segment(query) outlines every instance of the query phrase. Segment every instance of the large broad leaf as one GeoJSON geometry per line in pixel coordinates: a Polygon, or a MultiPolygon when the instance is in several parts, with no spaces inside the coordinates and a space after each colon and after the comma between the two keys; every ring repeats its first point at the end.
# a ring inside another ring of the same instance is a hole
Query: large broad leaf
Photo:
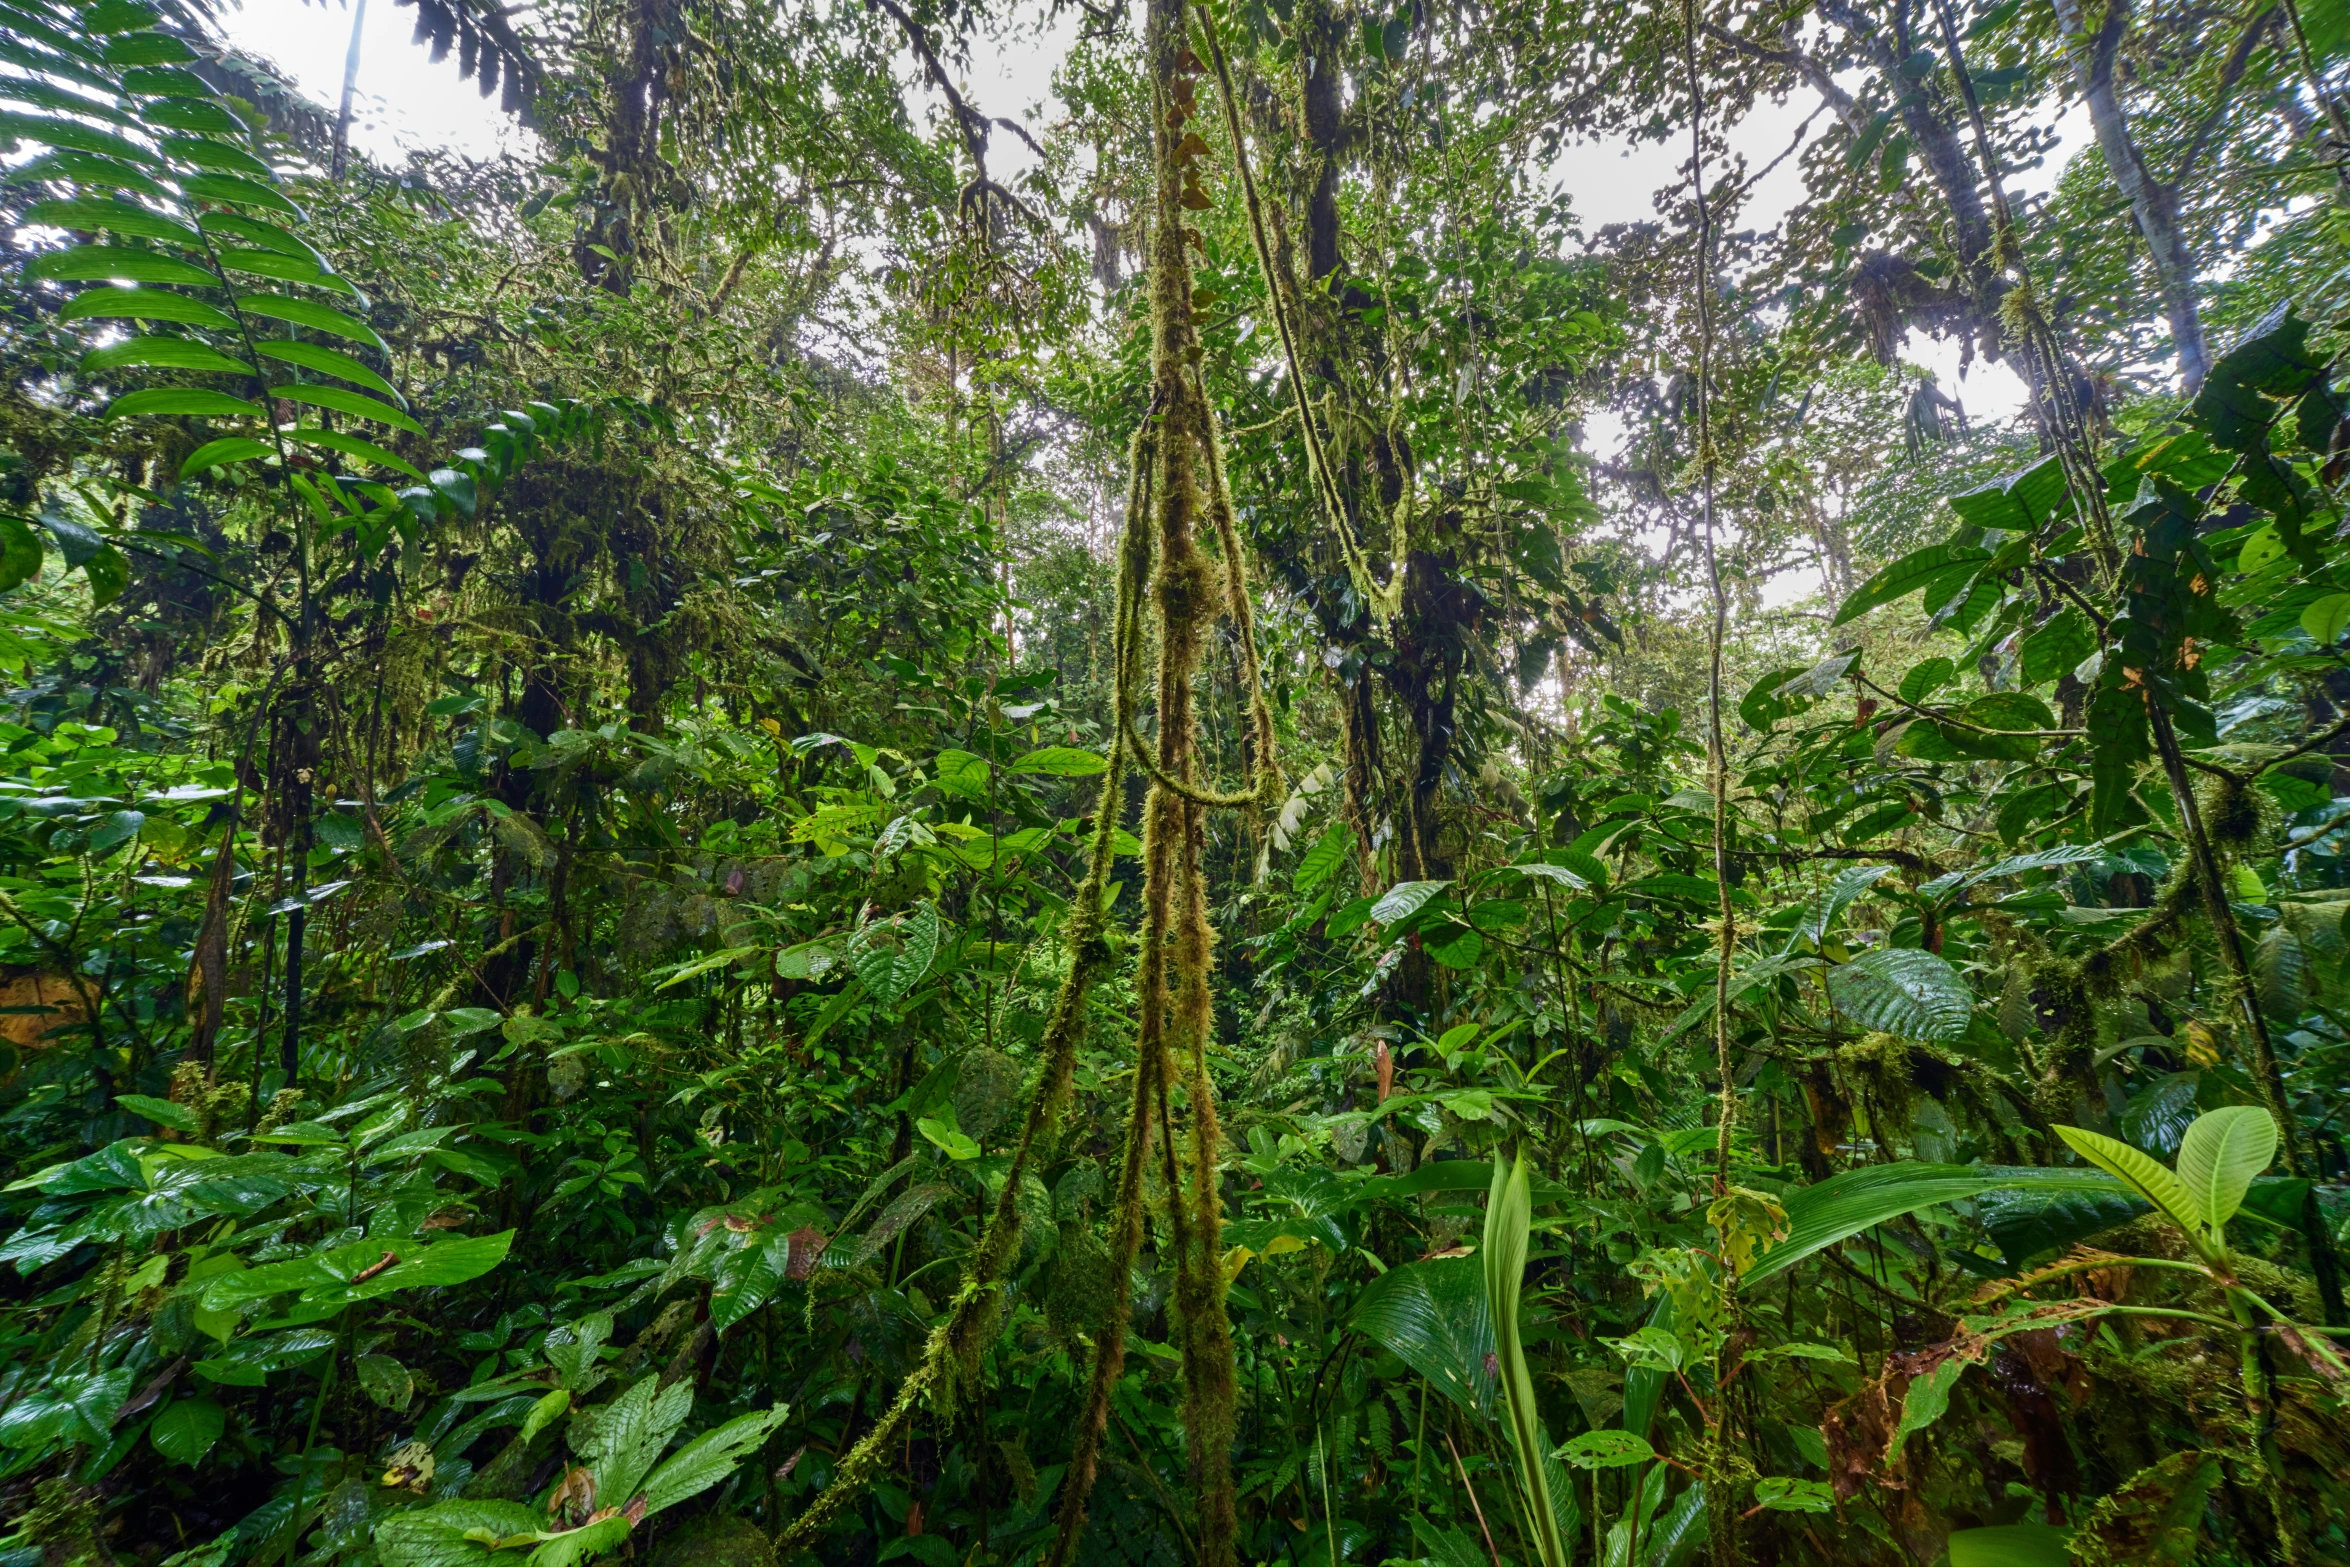
{"type": "Polygon", "coordinates": [[[658,1373],[642,1377],[609,1404],[575,1418],[571,1436],[574,1448],[590,1462],[598,1499],[631,1498],[663,1449],[690,1412],[693,1395],[692,1379],[679,1380],[663,1391],[658,1373]]]}
{"type": "Polygon", "coordinates": [[[2196,1195],[2169,1170],[2144,1152],[2105,1135],[2080,1128],[2058,1125],[2055,1131],[2080,1156],[2119,1179],[2150,1202],[2190,1236],[2201,1239],[2205,1216],[2196,1195]]]}
{"type": "Polygon", "coordinates": [[[1702,1481],[1691,1485],[1678,1496],[1671,1507],[1652,1524],[1642,1543],[1642,1567],[1685,1567],[1696,1559],[1707,1539],[1706,1516],[1706,1487],[1702,1481]]]}
{"type": "Polygon", "coordinates": [[[1370,921],[1384,925],[1400,921],[1415,913],[1440,891],[1451,884],[1447,880],[1402,882],[1394,886],[1375,902],[1367,915],[1370,921]]]}
{"type": "Polygon", "coordinates": [[[1863,1028],[1932,1043],[1954,1043],[1966,1034],[1974,997],[1956,971],[1939,956],[1919,949],[1877,949],[1827,972],[1828,989],[1837,1007],[1863,1028]]]}
{"type": "Polygon", "coordinates": [[[761,1245],[745,1247],[729,1255],[716,1272],[710,1306],[710,1320],[715,1331],[723,1332],[766,1302],[784,1279],[791,1246],[787,1235],[778,1233],[761,1245]]]}
{"type": "Polygon", "coordinates": [[[778,1405],[771,1409],[739,1416],[690,1441],[660,1465],[644,1482],[645,1512],[648,1517],[724,1481],[788,1414],[788,1406],[778,1405]]]}
{"type": "Polygon", "coordinates": [[[2241,1207],[2251,1183],[2274,1160],[2279,1138],[2274,1119],[2266,1109],[2255,1106],[2231,1106],[2213,1110],[2197,1118],[2183,1136],[2177,1160],[2177,1179],[2190,1194],[2211,1232],[2218,1233],[2241,1207]]]}
{"type": "Polygon", "coordinates": [[[1759,1282],[1812,1255],[1885,1221],[1937,1204],[1968,1199],[1993,1190],[2018,1189],[2115,1193],[2122,1189],[2110,1176],[2085,1170],[1933,1165],[1906,1163],[1862,1167],[1787,1194],[1788,1237],[1767,1251],[1743,1277],[1748,1282],[1759,1282]]]}
{"type": "Polygon", "coordinates": [[[1891,865],[1850,867],[1837,875],[1827,888],[1816,894],[1807,907],[1795,934],[1796,939],[1817,943],[1822,940],[1839,915],[1875,882],[1892,871],[1891,865]]]}
{"type": "Polygon", "coordinates": [[[2066,1532],[2035,1521],[2015,1524],[1954,1531],[1948,1541],[1948,1567],[2073,1567],[2066,1532]]]}
{"type": "Polygon", "coordinates": [[[2036,1259],[2061,1252],[2076,1243],[2151,1211],[2150,1205],[2117,1181],[2109,1179],[2102,1189],[2016,1187],[1986,1191],[1976,1198],[1976,1217],[1998,1247],[2010,1268],[2020,1269],[2036,1259]]]}
{"type": "Polygon", "coordinates": [[[1387,1348],[1454,1401],[1482,1418],[1494,1416],[1497,1387],[1488,1363],[1495,1349],[1480,1269],[1473,1258],[1429,1259],[1392,1268],[1363,1290],[1349,1320],[1353,1327],[1387,1348]]]}
{"type": "Polygon", "coordinates": [[[419,1510],[393,1512],[375,1529],[372,1544],[382,1567],[521,1567],[521,1552],[537,1543],[547,1514],[519,1502],[450,1500],[419,1510]],[[501,1551],[497,1542],[513,1542],[501,1551]]]}
{"type": "Polygon", "coordinates": [[[1881,570],[1846,599],[1830,626],[1840,626],[1883,604],[1892,602],[1922,588],[1947,573],[1959,572],[1989,559],[1991,552],[1977,547],[1942,544],[1915,551],[1881,570]]]}

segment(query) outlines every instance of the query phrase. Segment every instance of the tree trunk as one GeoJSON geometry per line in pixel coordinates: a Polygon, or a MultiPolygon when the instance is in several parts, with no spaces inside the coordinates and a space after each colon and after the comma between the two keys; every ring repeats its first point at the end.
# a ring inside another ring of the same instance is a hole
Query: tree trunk
{"type": "Polygon", "coordinates": [[[2126,0],[2110,0],[2098,33],[2089,36],[2079,0],[2053,0],[2054,9],[2103,157],[2116,186],[2131,205],[2135,221],[2151,255],[2177,354],[2181,391],[2191,396],[2204,382],[2210,363],[2197,304],[2194,259],[2178,225],[2175,191],[2155,179],[2147,167],[2114,84],[2114,64],[2129,18],[2126,0]]]}

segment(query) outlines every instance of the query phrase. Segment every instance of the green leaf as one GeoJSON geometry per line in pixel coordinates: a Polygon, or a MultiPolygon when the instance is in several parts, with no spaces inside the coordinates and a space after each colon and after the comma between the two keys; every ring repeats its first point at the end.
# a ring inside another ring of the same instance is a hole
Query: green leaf
{"type": "Polygon", "coordinates": [[[1555,1455],[1563,1462],[1582,1471],[1624,1467],[1653,1461],[1657,1454],[1646,1438],[1634,1432],[1615,1428],[1603,1428],[1584,1432],[1562,1445],[1555,1455]]]}
{"type": "Polygon", "coordinates": [[[266,411],[255,403],[223,393],[199,389],[169,388],[145,388],[127,393],[115,399],[105,412],[108,418],[140,416],[177,416],[267,419],[266,411]]]}
{"type": "Polygon", "coordinates": [[[1530,1173],[1523,1155],[1508,1165],[1497,1154],[1493,1166],[1482,1245],[1477,1260],[1483,1264],[1486,1299],[1494,1337],[1496,1361],[1521,1502],[1542,1567],[1568,1567],[1573,1551],[1563,1532],[1545,1465],[1553,1450],[1540,1421],[1533,1381],[1520,1338],[1519,1305],[1531,1226],[1530,1173]]]}
{"type": "Polygon", "coordinates": [[[1008,769],[1012,773],[1072,777],[1093,776],[1106,770],[1107,760],[1094,752],[1068,746],[1052,746],[1029,752],[1011,763],[1008,769]]]}
{"type": "Polygon", "coordinates": [[[122,236],[166,241],[201,250],[202,240],[197,231],[174,219],[118,198],[80,197],[37,202],[26,211],[23,222],[71,230],[111,232],[122,236]]]}
{"type": "Polygon", "coordinates": [[[217,252],[219,263],[225,271],[288,282],[333,288],[350,289],[348,282],[328,272],[315,261],[305,257],[289,256],[276,249],[223,248],[217,252]]]}
{"type": "Polygon", "coordinates": [[[1448,880],[1401,882],[1391,888],[1374,903],[1368,914],[1369,921],[1384,925],[1396,923],[1417,912],[1437,894],[1450,885],[1448,880]]]}
{"type": "Polygon", "coordinates": [[[121,1108],[163,1127],[193,1135],[201,1129],[201,1120],[193,1109],[170,1101],[139,1094],[124,1094],[116,1096],[116,1103],[121,1108]]]}
{"type": "Polygon", "coordinates": [[[389,355],[388,347],[372,328],[345,313],[320,303],[272,294],[251,294],[238,297],[238,308],[248,315],[266,317],[371,346],[389,355]]]}
{"type": "Polygon", "coordinates": [[[778,1405],[770,1409],[738,1416],[683,1445],[647,1477],[643,1486],[646,1516],[657,1514],[726,1480],[746,1457],[751,1455],[788,1413],[788,1406],[778,1405]]]}
{"type": "Polygon", "coordinates": [[[1933,657],[1922,661],[1905,673],[1897,689],[1901,699],[1912,704],[1921,703],[1952,678],[1955,666],[1949,658],[1933,657]]]}
{"type": "Polygon", "coordinates": [[[0,592],[9,591],[38,575],[44,554],[38,538],[24,521],[13,516],[0,515],[0,592]]]}
{"type": "Polygon", "coordinates": [[[179,182],[188,195],[200,200],[260,208],[280,213],[301,222],[307,222],[307,215],[297,206],[270,186],[236,174],[207,172],[183,175],[179,182]]]}
{"type": "Polygon", "coordinates": [[[85,290],[67,302],[58,313],[62,321],[101,319],[131,319],[178,322],[228,333],[237,331],[236,319],[218,307],[190,297],[158,288],[105,287],[85,290]]]}
{"type": "Polygon", "coordinates": [[[109,41],[102,54],[109,66],[125,67],[180,65],[194,61],[197,57],[184,41],[167,33],[143,30],[122,35],[109,41]]]}
{"type": "Polygon", "coordinates": [[[1756,1502],[1763,1508],[1776,1511],[1818,1513],[1831,1513],[1834,1509],[1833,1493],[1825,1482],[1779,1476],[1770,1476],[1757,1480],[1755,1488],[1756,1502]]]}
{"type": "Polygon", "coordinates": [[[1875,949],[1828,971],[1827,984],[1835,1005],[1863,1028],[1932,1043],[1953,1043],[1965,1036],[1974,1000],[1961,976],[1936,954],[1916,949],[1875,949]]]}
{"type": "Polygon", "coordinates": [[[158,252],[117,246],[87,245],[42,255],[24,270],[27,280],[123,282],[199,287],[218,286],[219,278],[206,268],[158,252]]]}
{"type": "Polygon", "coordinates": [[[479,502],[478,488],[472,475],[454,469],[440,468],[431,471],[426,482],[434,495],[447,501],[469,518],[476,514],[479,502]]]}
{"type": "Polygon", "coordinates": [[[2304,609],[2299,620],[2300,626],[2320,648],[2330,648],[2338,644],[2345,632],[2350,630],[2350,593],[2335,593],[2319,598],[2304,609]]]}
{"type": "Polygon", "coordinates": [[[448,1500],[423,1509],[390,1511],[376,1526],[371,1544],[382,1567],[521,1567],[524,1559],[518,1552],[538,1543],[547,1513],[519,1502],[448,1500]]]}
{"type": "Polygon", "coordinates": [[[1953,1531],[1948,1538],[1948,1567],[2072,1567],[2067,1532],[2042,1523],[2026,1522],[2014,1524],[1953,1531]]]}
{"type": "Polygon", "coordinates": [[[380,400],[347,388],[314,384],[287,384],[270,387],[270,395],[286,401],[320,407],[393,426],[413,434],[423,435],[423,427],[413,417],[380,400]]]}
{"type": "Polygon", "coordinates": [[[183,482],[197,474],[230,463],[265,458],[274,455],[273,448],[261,441],[250,437],[226,437],[206,443],[191,453],[181,466],[180,477],[183,482]]]}
{"type": "Polygon", "coordinates": [[[287,340],[268,340],[257,344],[257,350],[261,355],[342,379],[372,390],[404,407],[407,401],[388,380],[351,355],[317,344],[287,340]]]}
{"type": "Polygon", "coordinates": [[[247,245],[273,251],[289,258],[308,261],[323,271],[328,270],[324,257],[295,233],[273,222],[221,210],[209,210],[200,216],[197,226],[207,234],[227,236],[245,241],[247,245]]]}
{"type": "Polygon", "coordinates": [[[306,426],[286,431],[286,438],[296,443],[335,451],[379,465],[420,480],[425,474],[404,459],[386,449],[353,435],[306,426]]]}
{"type": "Polygon", "coordinates": [[[83,562],[81,567],[90,586],[94,606],[102,607],[119,597],[128,585],[129,573],[127,559],[110,544],[83,562]]]}
{"type": "Polygon", "coordinates": [[[2076,607],[2066,605],[2024,639],[2020,651],[2020,665],[2024,682],[2029,685],[2053,680],[2075,668],[2096,649],[2096,637],[2085,616],[2076,607]]]}
{"type": "Polygon", "coordinates": [[[2274,524],[2264,527],[2246,539],[2239,552],[2236,568],[2241,573],[2252,574],[2285,557],[2289,549],[2274,524]]]}
{"type": "Polygon", "coordinates": [[[2055,1126],[2058,1135],[2081,1157],[2116,1177],[2145,1198],[2192,1238],[2199,1240],[2203,1234],[2204,1216],[2196,1195],[2169,1170],[2144,1152],[2103,1134],[2064,1125],[2055,1126]]]}
{"type": "Polygon", "coordinates": [[[1828,886],[1810,900],[1791,940],[1790,950],[1796,941],[1822,942],[1842,912],[1878,881],[1894,869],[1889,865],[1852,867],[1839,873],[1828,886]]]}
{"type": "Polygon", "coordinates": [[[158,1415],[148,1429],[148,1438],[157,1451],[171,1462],[194,1466],[211,1450],[225,1430],[225,1409],[209,1397],[176,1399],[158,1415]]]}
{"type": "Polygon", "coordinates": [[[148,125],[159,129],[199,134],[233,136],[250,134],[248,128],[215,99],[177,99],[148,104],[140,109],[140,119],[148,125]]]}
{"type": "Polygon", "coordinates": [[[1300,860],[1292,876],[1293,889],[1300,897],[1309,895],[1343,864],[1352,850],[1353,838],[1351,829],[1344,822],[1333,822],[1300,860]]]}
{"type": "Polygon", "coordinates": [[[626,1542],[634,1529],[625,1514],[606,1517],[576,1529],[547,1534],[528,1557],[528,1567],[573,1567],[617,1548],[626,1542]]]}
{"type": "Polygon", "coordinates": [[[1879,571],[1845,600],[1831,624],[1831,628],[1845,624],[1872,609],[1922,589],[1945,575],[1975,569],[1990,558],[1990,551],[1976,547],[1943,544],[1915,551],[1879,571]]]}
{"type": "Polygon", "coordinates": [[[413,1378],[407,1367],[388,1355],[370,1354],[357,1357],[355,1368],[361,1389],[369,1399],[380,1407],[396,1412],[405,1412],[414,1394],[413,1378]]]}
{"type": "Polygon", "coordinates": [[[0,110],[0,135],[71,151],[100,155],[134,164],[152,164],[157,160],[148,150],[120,136],[78,122],[0,110]]]}
{"type": "Polygon", "coordinates": [[[1494,1352],[1491,1322],[1479,1267],[1473,1258],[1439,1258],[1400,1265],[1379,1276],[1359,1295],[1348,1324],[1389,1350],[1465,1410],[1484,1418],[1493,1416],[1497,1387],[1487,1362],[1494,1352]]]}
{"type": "Polygon", "coordinates": [[[2279,1137],[2274,1119],[2266,1108],[2240,1105],[2219,1108],[2200,1115],[2188,1128],[2180,1144],[2176,1171],[2179,1182],[2189,1192],[2208,1229],[2217,1236],[2240,1209],[2252,1182],[2275,1158],[2279,1137]]]}
{"type": "Polygon", "coordinates": [[[2121,1189],[2110,1176],[2091,1170],[1950,1166],[1903,1162],[1861,1167],[1787,1194],[1788,1235],[1765,1253],[1742,1278],[1743,1285],[1757,1283],[1878,1224],[1924,1208],[2004,1190],[2116,1192],[2121,1189]]]}
{"type": "Polygon", "coordinates": [[[248,365],[203,343],[183,338],[140,337],[89,352],[79,364],[86,374],[132,366],[178,369],[218,374],[247,375],[251,373],[248,365]]]}
{"type": "Polygon", "coordinates": [[[737,1249],[722,1262],[713,1281],[709,1318],[715,1331],[722,1333],[765,1303],[784,1280],[790,1247],[788,1235],[776,1234],[763,1244],[737,1249]]]}

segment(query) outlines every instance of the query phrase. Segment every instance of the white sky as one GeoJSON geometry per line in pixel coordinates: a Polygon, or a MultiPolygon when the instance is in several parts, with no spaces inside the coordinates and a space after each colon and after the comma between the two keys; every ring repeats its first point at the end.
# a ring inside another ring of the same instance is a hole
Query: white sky
{"type": "MultiPolygon", "coordinates": [[[[411,148],[445,147],[475,157],[534,150],[535,140],[458,77],[455,58],[431,64],[426,47],[410,43],[416,12],[381,0],[365,0],[363,51],[354,110],[353,145],[380,162],[397,164],[411,148]]],[[[237,47],[269,60],[313,99],[331,107],[338,99],[352,23],[351,1],[245,0],[219,16],[223,29],[237,47]]],[[[1059,113],[1050,78],[1076,37],[1077,21],[1073,8],[1056,21],[1013,26],[975,41],[959,86],[974,105],[991,115],[1011,115],[1039,130],[1059,113]]],[[[1686,144],[1588,143],[1569,150],[1553,170],[1587,229],[1656,217],[1655,195],[1676,181],[1686,144]]],[[[1962,380],[1956,345],[1912,334],[1905,357],[1936,374],[1943,389],[1961,400],[1971,418],[2003,423],[2020,415],[2025,388],[2009,367],[1978,360],[1962,380]]],[[[1800,90],[1784,106],[1763,102],[1731,134],[1757,168],[1784,150],[1817,101],[1800,90]]],[[[1768,226],[1804,196],[1799,161],[1790,157],[1760,183],[1743,219],[1748,226],[1768,226]]],[[[2059,145],[2038,168],[2013,180],[2016,196],[2044,193],[2087,137],[2080,116],[2058,118],[2059,145]]],[[[1000,134],[990,141],[991,174],[1009,183],[1034,159],[1017,137],[1000,134]]],[[[1588,443],[1603,458],[1620,451],[1625,433],[1621,419],[1604,410],[1587,420],[1588,443]]],[[[940,107],[914,78],[910,58],[900,70],[918,118],[940,107]]],[[[1770,585],[1774,602],[1801,597],[1813,588],[1788,576],[1770,585]]],[[[1811,137],[1830,133],[1834,120],[1823,114],[1811,123],[1811,137]]]]}

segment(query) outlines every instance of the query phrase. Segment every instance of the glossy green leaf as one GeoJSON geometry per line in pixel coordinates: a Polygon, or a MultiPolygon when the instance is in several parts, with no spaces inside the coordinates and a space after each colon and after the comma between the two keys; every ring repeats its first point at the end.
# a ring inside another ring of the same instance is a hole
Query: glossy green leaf
{"type": "Polygon", "coordinates": [[[199,389],[163,388],[146,388],[124,394],[116,399],[106,411],[109,418],[149,415],[218,418],[266,418],[266,411],[254,403],[223,393],[199,389]]]}
{"type": "Polygon", "coordinates": [[[181,1465],[194,1466],[214,1447],[225,1430],[226,1412],[220,1404],[207,1397],[176,1399],[155,1418],[148,1430],[148,1440],[166,1459],[181,1465]]]}
{"type": "Polygon", "coordinates": [[[2213,1233],[2221,1231],[2241,1207],[2252,1182],[2273,1162],[2279,1143],[2278,1129],[2269,1111],[2259,1106],[2238,1105],[2219,1108],[2199,1116],[2187,1129],[2179,1147],[2176,1170],[2179,1182],[2190,1194],[2204,1222],[2213,1233]]]}
{"type": "Polygon", "coordinates": [[[1472,1258],[1442,1258],[1399,1265],[1379,1276],[1361,1293],[1348,1324],[1388,1349],[1461,1407],[1485,1419],[1495,1414],[1498,1388],[1488,1360],[1495,1350],[1480,1266],[1472,1258]]]}
{"type": "Polygon", "coordinates": [[[261,342],[256,348],[261,355],[349,381],[378,393],[402,407],[406,407],[406,401],[389,381],[354,357],[344,352],[308,342],[274,339],[261,342]]]}
{"type": "Polygon", "coordinates": [[[343,312],[319,303],[275,294],[250,294],[238,297],[237,307],[248,315],[277,320],[367,345],[389,354],[388,347],[372,328],[343,312]]]}
{"type": "Polygon", "coordinates": [[[92,351],[81,359],[81,369],[87,374],[127,367],[169,368],[228,375],[249,375],[250,366],[199,341],[182,338],[141,337],[92,351]]]}
{"type": "Polygon", "coordinates": [[[66,302],[59,312],[60,320],[127,319],[176,322],[231,333],[237,330],[236,318],[218,307],[192,297],[159,288],[104,287],[85,290],[66,302]]]}
{"type": "Polygon", "coordinates": [[[307,215],[297,206],[270,186],[236,174],[205,172],[181,176],[180,184],[189,196],[201,200],[258,208],[279,213],[301,222],[307,222],[307,215]]]}
{"type": "Polygon", "coordinates": [[[1787,1237],[1768,1249],[1742,1278],[1744,1284],[1760,1283],[1829,1247],[1889,1220],[1939,1204],[1970,1199],[1994,1190],[2067,1191],[2113,1194],[2124,1190],[2112,1177],[2096,1170],[1937,1165],[1904,1162],[1861,1167],[1786,1194],[1787,1237]]]}
{"type": "Polygon", "coordinates": [[[2164,1213],[2177,1226],[2199,1240],[2203,1232],[2204,1214],[2196,1195],[2167,1168],[2142,1151],[2097,1132],[2057,1124],[2056,1133],[2080,1156],[2122,1181],[2164,1213]]]}
{"type": "Polygon", "coordinates": [[[116,134],[70,120],[10,111],[0,111],[0,136],[10,136],[49,147],[104,156],[132,164],[154,164],[155,155],[142,146],[116,134]]]}
{"type": "Polygon", "coordinates": [[[1938,955],[1916,949],[1877,949],[1827,971],[1828,989],[1838,1008],[1862,1028],[1933,1043],[1952,1043],[1965,1035],[1973,1005],[1972,993],[1954,969],[1938,955]]]}
{"type": "Polygon", "coordinates": [[[364,439],[346,433],[301,427],[285,431],[285,438],[295,443],[336,451],[395,471],[422,481],[423,473],[398,455],[364,439]]]}
{"type": "Polygon", "coordinates": [[[319,407],[388,425],[418,435],[424,434],[423,427],[413,417],[385,402],[348,388],[307,383],[277,385],[268,389],[272,397],[283,401],[319,407]]]}
{"type": "Polygon", "coordinates": [[[104,231],[127,237],[160,240],[200,249],[203,241],[197,231],[179,221],[130,202],[105,196],[39,201],[25,211],[25,223],[84,231],[104,231]]]}
{"type": "Polygon", "coordinates": [[[1878,572],[1843,602],[1830,626],[1840,626],[1877,607],[1919,591],[1949,573],[1972,569],[1990,558],[1989,550],[1971,546],[1934,545],[1910,553],[1878,572]]]}
{"type": "Polygon", "coordinates": [[[0,514],[0,592],[11,590],[38,575],[44,558],[38,536],[23,520],[13,516],[0,514]]]}
{"type": "Polygon", "coordinates": [[[229,463],[267,458],[274,455],[274,449],[264,442],[250,437],[227,437],[208,442],[196,449],[182,463],[179,476],[183,481],[203,472],[229,463]]]}
{"type": "Polygon", "coordinates": [[[154,251],[115,246],[88,245],[42,255],[24,270],[29,280],[104,282],[108,281],[200,287],[217,285],[218,278],[206,268],[154,251]]]}

